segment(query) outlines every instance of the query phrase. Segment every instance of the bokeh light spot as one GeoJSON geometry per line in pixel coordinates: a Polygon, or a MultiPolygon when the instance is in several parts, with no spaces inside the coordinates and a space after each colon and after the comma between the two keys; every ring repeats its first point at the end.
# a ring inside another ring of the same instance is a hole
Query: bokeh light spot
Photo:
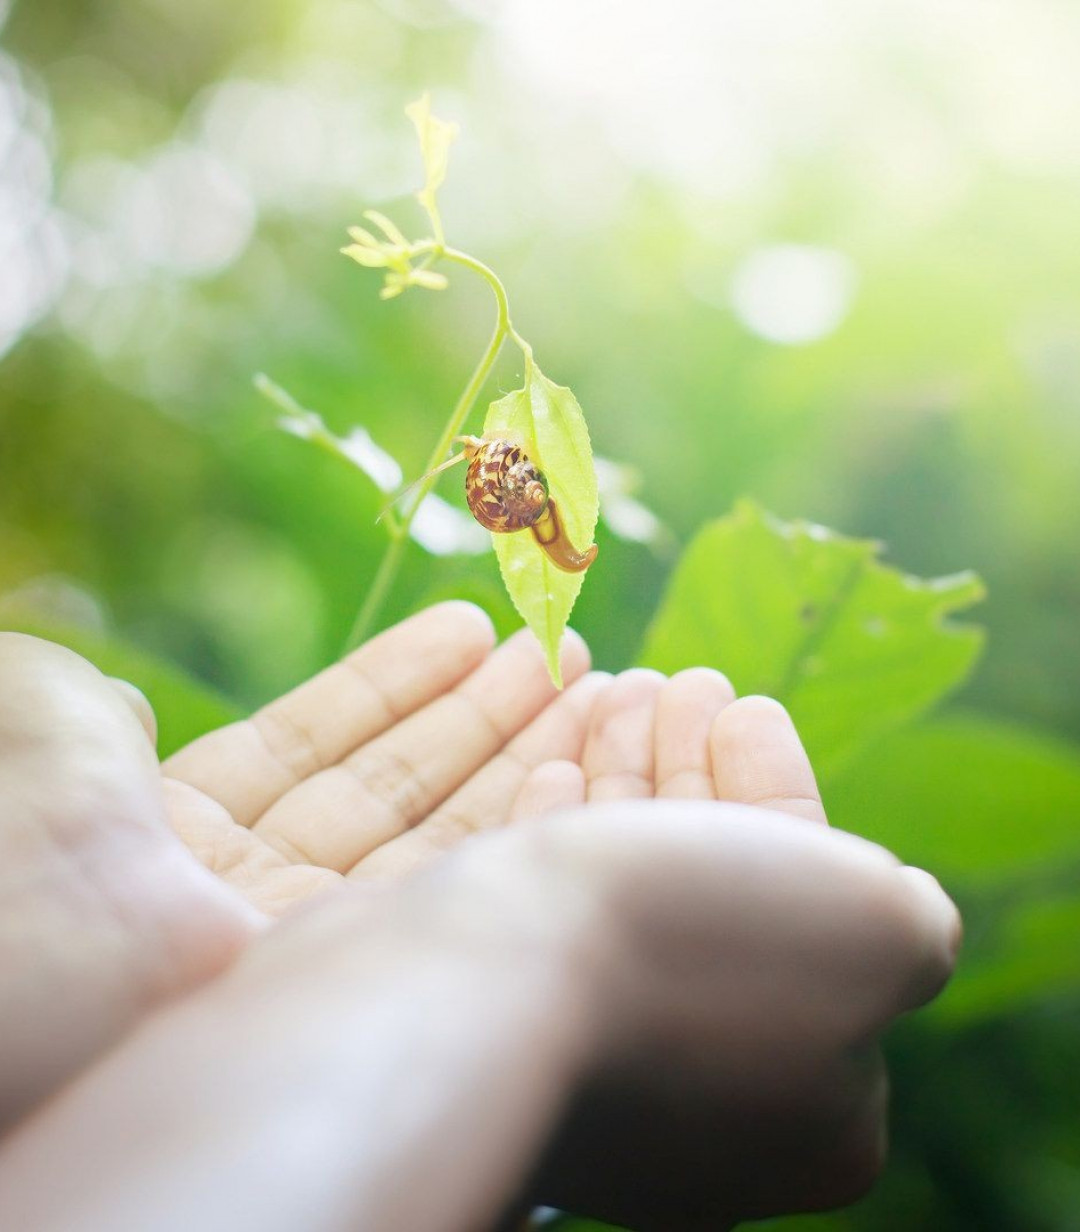
{"type": "Polygon", "coordinates": [[[738,320],[751,332],[771,342],[789,345],[804,344],[820,340],[835,331],[849,311],[856,283],[854,267],[848,258],[833,250],[805,245],[780,244],[761,247],[751,252],[736,269],[731,286],[731,305],[738,320]]]}

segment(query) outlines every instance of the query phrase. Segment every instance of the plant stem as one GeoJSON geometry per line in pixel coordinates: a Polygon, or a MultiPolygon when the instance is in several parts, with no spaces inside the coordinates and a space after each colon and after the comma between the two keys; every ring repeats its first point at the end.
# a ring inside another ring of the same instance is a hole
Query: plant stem
{"type": "Polygon", "coordinates": [[[389,527],[389,542],[344,647],[347,652],[362,643],[375,631],[383,607],[396,579],[413,520],[438,477],[426,474],[441,463],[462,429],[496,361],[506,337],[511,337],[527,357],[531,357],[531,349],[514,329],[510,320],[508,300],[502,283],[490,268],[468,254],[446,247],[437,241],[424,241],[412,247],[410,257],[426,254],[432,260],[445,259],[471,270],[486,280],[496,299],[497,319],[490,341],[455,406],[425,468],[425,478],[419,485],[413,498],[397,522],[389,527]]]}
{"type": "Polygon", "coordinates": [[[403,534],[398,530],[391,533],[390,539],[345,645],[346,652],[361,644],[374,630],[377,620],[398,572],[408,533],[403,534]]]}

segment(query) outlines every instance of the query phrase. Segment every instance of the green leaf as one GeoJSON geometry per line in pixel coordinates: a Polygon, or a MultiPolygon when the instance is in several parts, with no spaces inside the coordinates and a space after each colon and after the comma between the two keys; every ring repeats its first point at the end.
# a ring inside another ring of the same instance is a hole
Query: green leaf
{"type": "Polygon", "coordinates": [[[827,801],[832,823],[883,844],[907,862],[925,866],[954,886],[996,887],[1026,873],[1080,860],[1080,751],[1066,742],[987,718],[961,715],[945,717],[893,734],[871,746],[830,781],[827,801]]]}
{"type": "Polygon", "coordinates": [[[970,572],[926,582],[879,563],[877,543],[846,538],[809,523],[782,523],[750,502],[741,502],[732,514],[705,527],[692,542],[676,570],[642,653],[640,662],[668,673],[699,663],[723,669],[740,693],[765,693],[787,704],[824,779],[864,742],[914,717],[960,683],[972,668],[983,642],[981,630],[949,623],[946,616],[983,598],[982,582],[970,572]]]}
{"type": "MultiPolygon", "coordinates": [[[[598,516],[598,494],[588,430],[581,410],[571,391],[548,380],[530,358],[526,361],[525,386],[490,405],[483,432],[489,438],[518,442],[545,475],[567,536],[580,551],[592,544],[598,516]]],[[[517,610],[542,644],[553,681],[561,688],[559,646],[571,611],[580,591],[584,575],[564,572],[553,565],[528,531],[492,535],[505,586],[517,610]]]]}
{"type": "Polygon", "coordinates": [[[286,390],[263,373],[257,373],[253,380],[256,390],[282,412],[276,424],[280,429],[290,435],[309,442],[346,462],[363,473],[383,492],[391,492],[401,481],[401,468],[394,458],[375,443],[366,429],[357,424],[346,437],[340,437],[331,431],[318,413],[303,406],[286,390]]]}
{"type": "Polygon", "coordinates": [[[119,677],[136,685],[148,699],[155,712],[158,726],[158,753],[163,759],[195,738],[241,717],[240,710],[230,701],[175,667],[115,637],[102,637],[77,628],[57,626],[34,617],[14,615],[4,617],[4,629],[30,634],[66,646],[91,662],[107,675],[119,677]]]}
{"type": "Polygon", "coordinates": [[[992,940],[970,962],[962,955],[958,971],[945,994],[929,1010],[927,1021],[956,1029],[1017,1012],[1040,1003],[1053,994],[1075,994],[1080,988],[1080,963],[1077,952],[1080,933],[1080,901],[1074,896],[1025,903],[1006,917],[992,940]]]}
{"type": "Polygon", "coordinates": [[[417,193],[417,198],[431,219],[436,239],[442,241],[442,228],[436,201],[436,193],[446,179],[450,144],[457,137],[459,130],[457,124],[440,120],[431,113],[430,94],[426,93],[405,108],[405,113],[415,126],[420,143],[425,173],[425,186],[417,193]]]}

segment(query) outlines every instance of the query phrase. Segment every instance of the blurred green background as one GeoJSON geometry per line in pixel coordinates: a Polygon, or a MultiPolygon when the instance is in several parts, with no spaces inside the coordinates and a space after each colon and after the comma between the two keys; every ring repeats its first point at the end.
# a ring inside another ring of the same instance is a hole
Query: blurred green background
{"type": "MultiPolygon", "coordinates": [[[[437,111],[463,125],[441,202],[449,240],[495,266],[546,373],[576,390],[607,468],[601,557],[573,616],[603,668],[633,662],[679,550],[702,524],[749,495],[784,518],[803,517],[888,544],[889,559],[921,576],[975,568],[988,585],[986,655],[947,713],[872,744],[826,785],[836,819],[932,867],[968,910],[968,954],[955,991],[894,1037],[896,1154],[878,1193],[845,1215],[790,1225],[834,1229],[1080,1229],[1080,166],[1080,7],[1070,0],[816,0],[634,2],[495,0],[0,0],[0,613],[5,624],[49,630],[146,684],[172,744],[299,681],[337,654],[384,544],[374,518],[386,497],[358,472],[282,433],[250,381],[265,370],[343,434],[357,424],[415,476],[487,336],[492,312],[487,291],[456,272],[449,293],[378,302],[378,279],[338,255],[346,226],[372,205],[420,231],[418,153],[402,105],[431,88],[437,111]]],[[[516,625],[490,553],[474,557],[454,481],[426,542],[413,547],[385,618],[454,593],[482,602],[504,631],[516,625]]],[[[491,394],[513,389],[520,372],[508,354],[491,394]]]]}

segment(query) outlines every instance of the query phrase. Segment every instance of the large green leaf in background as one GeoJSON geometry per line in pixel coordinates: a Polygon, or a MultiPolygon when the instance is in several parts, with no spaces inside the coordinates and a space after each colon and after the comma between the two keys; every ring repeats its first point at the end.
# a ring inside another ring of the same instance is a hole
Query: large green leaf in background
{"type": "MultiPolygon", "coordinates": [[[[597,485],[588,430],[573,392],[548,380],[531,359],[527,359],[524,387],[491,404],[483,427],[486,438],[503,438],[519,443],[545,474],[564,529],[574,547],[584,552],[592,543],[599,512],[597,485]]],[[[585,575],[564,572],[554,566],[528,531],[492,535],[505,586],[521,616],[542,644],[553,680],[561,688],[558,652],[563,633],[585,575]]]]}
{"type": "Polygon", "coordinates": [[[970,934],[956,976],[942,998],[926,1012],[926,1020],[956,1028],[1021,1010],[1039,999],[1080,987],[1080,752],[1066,742],[984,717],[952,715],[888,735],[851,760],[829,784],[827,803],[832,823],[883,844],[906,861],[931,869],[961,901],[970,934]]]}
{"type": "Polygon", "coordinates": [[[924,1011],[923,1025],[939,1025],[950,1029],[967,1028],[989,1019],[998,1019],[1035,1006],[1046,1006],[1055,995],[1076,995],[1080,986],[1080,879],[1067,897],[1035,898],[1007,912],[971,952],[963,954],[958,970],[943,996],[924,1011]]]}
{"type": "Polygon", "coordinates": [[[239,709],[229,701],[182,671],[116,638],[100,636],[79,628],[55,626],[33,618],[5,615],[2,626],[11,631],[27,633],[66,646],[90,661],[107,675],[119,677],[137,685],[154,707],[158,729],[158,753],[163,759],[196,737],[241,717],[239,709]]]}
{"type": "Polygon", "coordinates": [[[701,663],[724,670],[740,694],[764,693],[784,701],[795,719],[822,779],[826,779],[864,742],[915,717],[960,683],[972,668],[984,639],[979,629],[948,623],[947,616],[978,601],[984,593],[980,579],[969,573],[928,581],[910,577],[879,562],[876,542],[846,538],[809,523],[783,523],[745,500],[728,516],[706,526],[693,540],[676,570],[644,646],[639,662],[669,673],[701,663]]]}
{"type": "Polygon", "coordinates": [[[958,888],[995,889],[1022,875],[1057,870],[1072,862],[1080,868],[1080,752],[1066,742],[991,719],[969,715],[949,715],[888,736],[851,761],[829,782],[827,802],[832,823],[881,843],[908,862],[922,865],[958,888]]]}

